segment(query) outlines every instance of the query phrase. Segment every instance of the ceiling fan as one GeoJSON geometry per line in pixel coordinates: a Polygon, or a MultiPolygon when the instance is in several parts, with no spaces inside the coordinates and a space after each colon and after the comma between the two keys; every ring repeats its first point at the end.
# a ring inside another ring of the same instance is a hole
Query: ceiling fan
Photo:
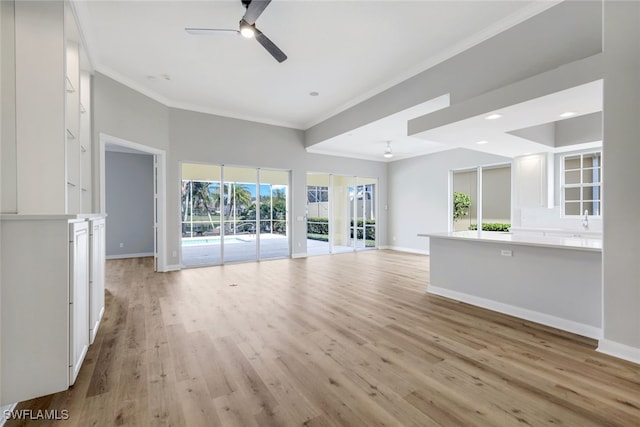
{"type": "Polygon", "coordinates": [[[193,35],[205,35],[228,34],[235,35],[240,34],[247,38],[255,38],[280,64],[288,58],[281,50],[255,26],[255,22],[272,0],[241,0],[242,4],[246,8],[246,12],[240,21],[238,30],[228,29],[194,28],[185,28],[186,32],[193,35]]]}

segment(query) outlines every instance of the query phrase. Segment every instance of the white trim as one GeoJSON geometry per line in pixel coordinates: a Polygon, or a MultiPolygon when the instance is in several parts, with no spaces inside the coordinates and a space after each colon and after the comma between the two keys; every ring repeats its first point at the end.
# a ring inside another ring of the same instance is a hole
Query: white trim
{"type": "Polygon", "coordinates": [[[15,410],[16,406],[17,406],[18,402],[11,404],[2,406],[1,408],[2,412],[0,415],[0,427],[2,427],[8,419],[5,416],[6,412],[15,410]]]}
{"type": "Polygon", "coordinates": [[[305,258],[307,257],[307,253],[306,252],[303,252],[299,253],[292,253],[291,257],[292,259],[305,258]]]}
{"type": "Polygon", "coordinates": [[[629,346],[628,345],[609,340],[603,338],[599,340],[597,351],[601,353],[605,354],[629,361],[635,363],[640,364],[640,348],[629,346]]]}
{"type": "Polygon", "coordinates": [[[168,272],[175,271],[179,271],[183,268],[179,265],[165,265],[163,270],[160,270],[160,272],[168,272]]]}
{"type": "Polygon", "coordinates": [[[106,256],[107,261],[108,260],[119,259],[134,258],[149,257],[153,257],[154,253],[152,252],[148,252],[150,253],[144,253],[124,254],[110,255],[106,256]]]}
{"type": "Polygon", "coordinates": [[[105,173],[106,143],[112,144],[157,156],[158,163],[157,167],[158,175],[157,193],[158,197],[158,236],[157,249],[158,253],[157,268],[158,271],[167,271],[167,242],[166,233],[167,229],[166,220],[166,176],[167,172],[166,163],[166,151],[147,146],[102,133],[99,133],[99,200],[99,212],[106,213],[106,177],[105,173]]]}
{"type": "Polygon", "coordinates": [[[384,248],[392,250],[409,253],[424,255],[430,255],[430,254],[428,250],[424,250],[411,248],[395,246],[388,246],[384,248]]]}
{"type": "Polygon", "coordinates": [[[427,293],[444,297],[467,303],[494,311],[513,316],[559,329],[594,339],[600,339],[602,336],[602,329],[597,327],[581,323],[539,312],[495,301],[439,287],[427,285],[427,293]]]}

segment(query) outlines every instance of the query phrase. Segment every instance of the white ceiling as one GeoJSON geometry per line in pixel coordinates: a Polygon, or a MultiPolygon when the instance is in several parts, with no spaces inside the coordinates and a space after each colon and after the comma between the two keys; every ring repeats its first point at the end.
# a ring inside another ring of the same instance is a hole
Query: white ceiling
{"type": "MultiPolygon", "coordinates": [[[[184,27],[236,28],[245,10],[239,0],[193,1],[109,1],[79,1],[74,4],[91,60],[95,69],[169,106],[305,129],[415,74],[552,6],[554,1],[503,0],[499,1],[379,1],[273,0],[255,24],[289,56],[287,61],[278,64],[256,41],[234,36],[194,36],[186,34],[184,27]],[[320,96],[309,96],[314,90],[320,96]]],[[[380,160],[387,140],[399,140],[392,143],[396,159],[449,148],[412,138],[406,138],[406,120],[425,113],[420,109],[436,108],[441,99],[426,103],[364,129],[354,130],[354,136],[366,134],[368,139],[355,143],[356,137],[347,145],[330,140],[313,148],[318,152],[380,160]]]]}
{"type": "Polygon", "coordinates": [[[578,117],[597,112],[602,110],[602,103],[603,83],[601,79],[590,83],[585,84],[493,111],[488,111],[482,114],[413,135],[430,143],[437,142],[443,149],[464,148],[510,157],[514,157],[532,153],[561,151],[567,147],[559,149],[511,134],[510,132],[542,124],[551,123],[578,117]],[[493,120],[487,120],[487,116],[492,114],[501,114],[500,118],[493,120]],[[566,118],[560,116],[568,111],[576,114],[566,118]],[[479,145],[479,141],[487,141],[479,145]]]}

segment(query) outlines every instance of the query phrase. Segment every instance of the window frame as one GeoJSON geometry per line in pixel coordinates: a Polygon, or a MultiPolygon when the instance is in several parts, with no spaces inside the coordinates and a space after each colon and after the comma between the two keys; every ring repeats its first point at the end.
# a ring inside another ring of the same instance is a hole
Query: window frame
{"type": "Polygon", "coordinates": [[[602,197],[603,185],[603,152],[601,148],[574,152],[563,153],[560,157],[560,195],[561,215],[565,218],[576,218],[584,216],[585,203],[589,203],[598,202],[599,206],[597,215],[593,213],[592,208],[589,211],[588,217],[598,218],[602,218],[603,214],[603,201],[602,197]],[[570,202],[578,202],[580,206],[578,214],[566,214],[566,189],[579,189],[580,193],[580,198],[576,200],[571,199],[570,202]],[[587,170],[594,171],[599,170],[597,182],[584,183],[584,172],[587,170]],[[591,155],[598,155],[600,160],[597,167],[584,167],[584,159],[591,155]],[[566,184],[566,173],[580,171],[579,183],[575,184],[566,184]],[[576,169],[566,169],[566,159],[572,157],[579,157],[580,161],[580,167],[576,169]],[[598,199],[584,199],[584,188],[598,189],[598,199]]]}

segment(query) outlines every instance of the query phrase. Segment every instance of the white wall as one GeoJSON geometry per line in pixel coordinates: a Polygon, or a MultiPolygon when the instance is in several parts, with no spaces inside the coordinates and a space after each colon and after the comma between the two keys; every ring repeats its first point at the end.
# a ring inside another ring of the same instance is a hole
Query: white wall
{"type": "Polygon", "coordinates": [[[154,165],[152,155],[115,152],[107,152],[105,158],[106,194],[106,257],[142,256],[154,253],[154,187],[153,183],[154,165]]]}
{"type": "MultiPolygon", "coordinates": [[[[169,256],[174,250],[179,252],[180,233],[179,190],[179,162],[194,162],[240,166],[260,167],[287,170],[292,170],[292,190],[293,210],[290,214],[293,235],[292,250],[293,254],[306,254],[306,222],[297,219],[305,215],[307,199],[306,188],[306,172],[320,172],[351,176],[379,178],[379,195],[382,207],[386,202],[387,167],[385,163],[360,160],[307,153],[303,145],[303,132],[298,130],[172,108],[169,113],[170,117],[169,127],[170,143],[167,184],[168,188],[168,205],[167,221],[169,225],[168,242],[169,256]]],[[[386,213],[380,210],[380,245],[386,245],[386,213]]]]}
{"type": "Polygon", "coordinates": [[[418,233],[446,232],[448,228],[449,203],[448,184],[450,170],[502,163],[511,163],[509,158],[463,149],[455,149],[429,155],[393,162],[389,166],[389,243],[392,247],[405,250],[428,253],[429,246],[426,238],[416,237],[418,233]]]}

